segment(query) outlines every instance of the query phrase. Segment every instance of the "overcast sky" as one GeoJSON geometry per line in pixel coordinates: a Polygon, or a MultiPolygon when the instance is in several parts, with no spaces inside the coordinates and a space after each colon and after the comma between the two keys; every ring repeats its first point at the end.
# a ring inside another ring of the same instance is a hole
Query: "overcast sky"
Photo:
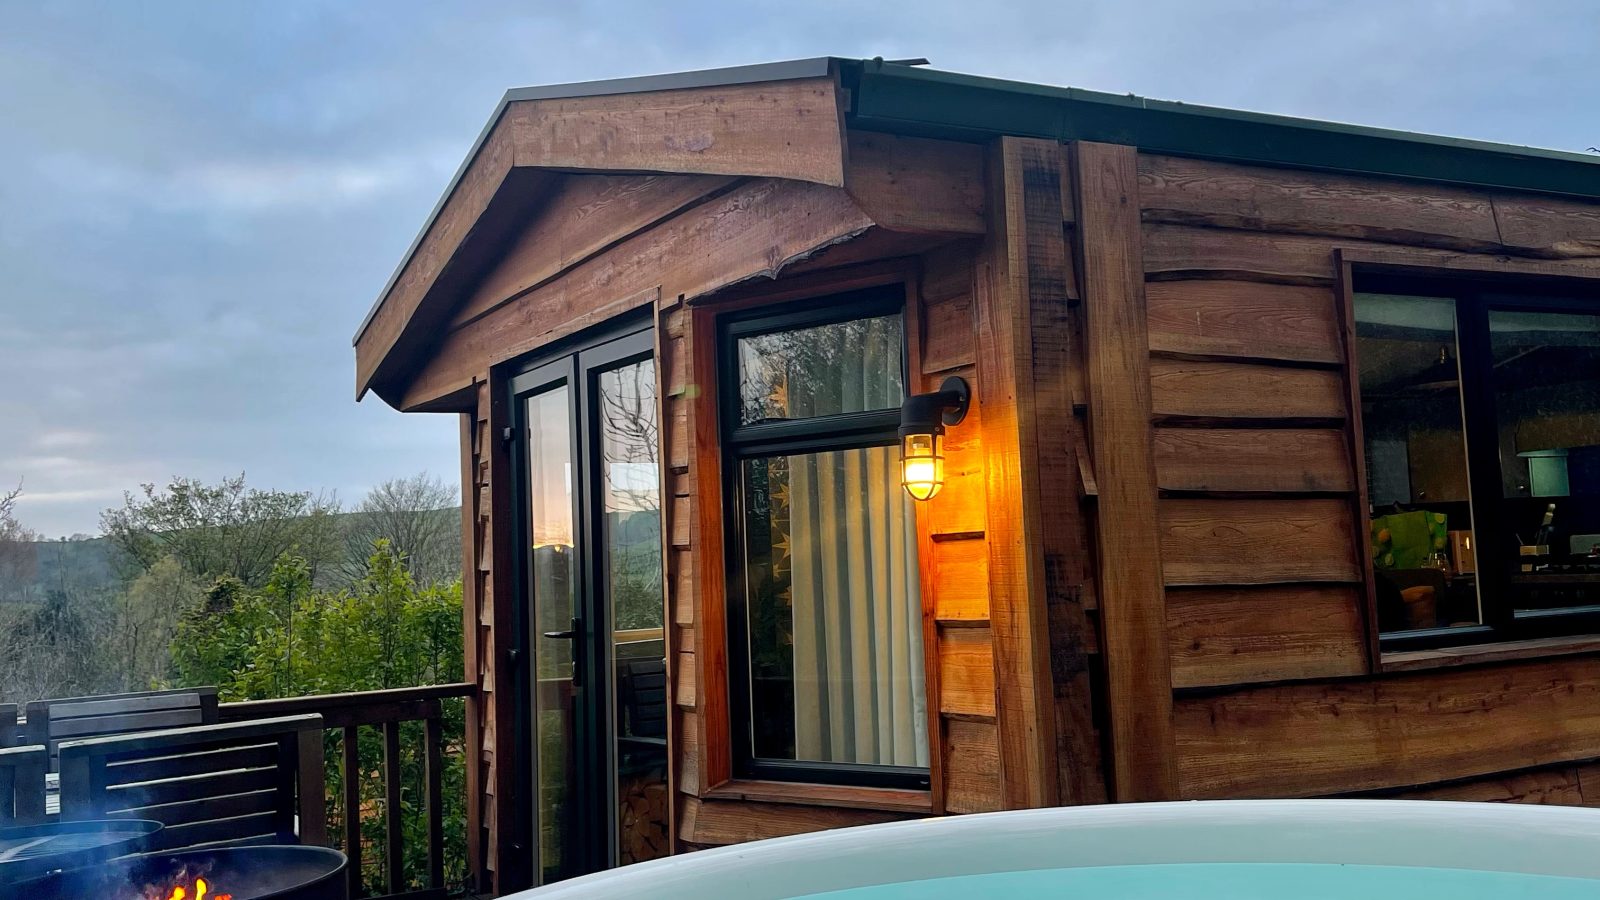
{"type": "Polygon", "coordinates": [[[23,481],[22,521],[50,536],[98,530],[98,511],[141,483],[183,475],[213,480],[243,471],[255,486],[336,491],[349,503],[379,480],[426,470],[456,480],[456,422],[448,416],[396,414],[375,397],[354,403],[351,336],[505,88],[824,55],[929,58],[940,68],[1194,102],[1577,150],[1600,143],[1595,84],[1600,75],[1600,4],[1569,2],[1096,2],[745,2],[723,5],[652,2],[180,2],[0,0],[0,487],[23,481]]]}

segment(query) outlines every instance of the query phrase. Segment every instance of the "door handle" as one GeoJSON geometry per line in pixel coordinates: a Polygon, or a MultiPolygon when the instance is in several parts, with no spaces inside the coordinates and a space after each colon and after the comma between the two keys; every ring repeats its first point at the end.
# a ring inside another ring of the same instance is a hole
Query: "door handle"
{"type": "Polygon", "coordinates": [[[585,658],[584,651],[586,642],[582,640],[583,630],[581,618],[575,616],[571,618],[570,628],[566,630],[543,632],[542,636],[547,639],[556,640],[572,640],[572,663],[571,684],[573,688],[581,688],[585,658]]]}

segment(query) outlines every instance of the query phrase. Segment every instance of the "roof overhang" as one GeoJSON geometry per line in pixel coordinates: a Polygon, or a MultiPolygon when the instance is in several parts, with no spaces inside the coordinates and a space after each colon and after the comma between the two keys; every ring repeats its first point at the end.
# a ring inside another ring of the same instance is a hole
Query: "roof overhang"
{"type": "Polygon", "coordinates": [[[511,90],[505,96],[355,335],[358,398],[386,377],[396,350],[428,341],[445,322],[452,302],[510,234],[515,220],[528,214],[543,178],[553,173],[627,173],[727,175],[782,178],[837,187],[845,183],[844,129],[838,67],[828,57],[693,73],[511,90]]]}
{"type": "Polygon", "coordinates": [[[1315,121],[957,74],[890,62],[823,57],[753,66],[512,90],[506,94],[355,336],[358,395],[401,376],[395,361],[438,337],[454,304],[524,219],[535,212],[544,183],[558,173],[642,173],[772,177],[846,188],[850,164],[847,129],[979,143],[1003,135],[1128,144],[1147,152],[1600,199],[1600,159],[1580,154],[1315,121]]]}

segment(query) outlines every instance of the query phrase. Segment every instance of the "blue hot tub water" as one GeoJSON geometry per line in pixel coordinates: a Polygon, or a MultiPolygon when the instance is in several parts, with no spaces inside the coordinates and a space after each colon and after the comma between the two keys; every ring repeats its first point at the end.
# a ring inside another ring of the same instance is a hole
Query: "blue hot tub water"
{"type": "Polygon", "coordinates": [[[1600,880],[1557,876],[1425,867],[1277,863],[1188,863],[1176,864],[1059,868],[957,876],[861,887],[803,895],[796,900],[968,900],[991,897],[1044,898],[1092,898],[1096,900],[1414,900],[1431,897],[1465,900],[1592,900],[1600,899],[1600,880]]]}

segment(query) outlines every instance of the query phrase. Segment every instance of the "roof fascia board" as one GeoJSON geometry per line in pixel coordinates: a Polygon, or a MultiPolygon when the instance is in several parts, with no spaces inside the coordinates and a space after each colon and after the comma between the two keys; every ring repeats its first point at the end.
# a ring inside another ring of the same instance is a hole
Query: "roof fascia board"
{"type": "Polygon", "coordinates": [[[1600,159],[1582,154],[1216,108],[1075,89],[1043,86],[865,61],[848,64],[846,73],[853,100],[851,124],[857,127],[978,141],[1001,134],[1127,144],[1148,151],[1260,164],[1408,178],[1494,188],[1600,198],[1600,159]]]}

